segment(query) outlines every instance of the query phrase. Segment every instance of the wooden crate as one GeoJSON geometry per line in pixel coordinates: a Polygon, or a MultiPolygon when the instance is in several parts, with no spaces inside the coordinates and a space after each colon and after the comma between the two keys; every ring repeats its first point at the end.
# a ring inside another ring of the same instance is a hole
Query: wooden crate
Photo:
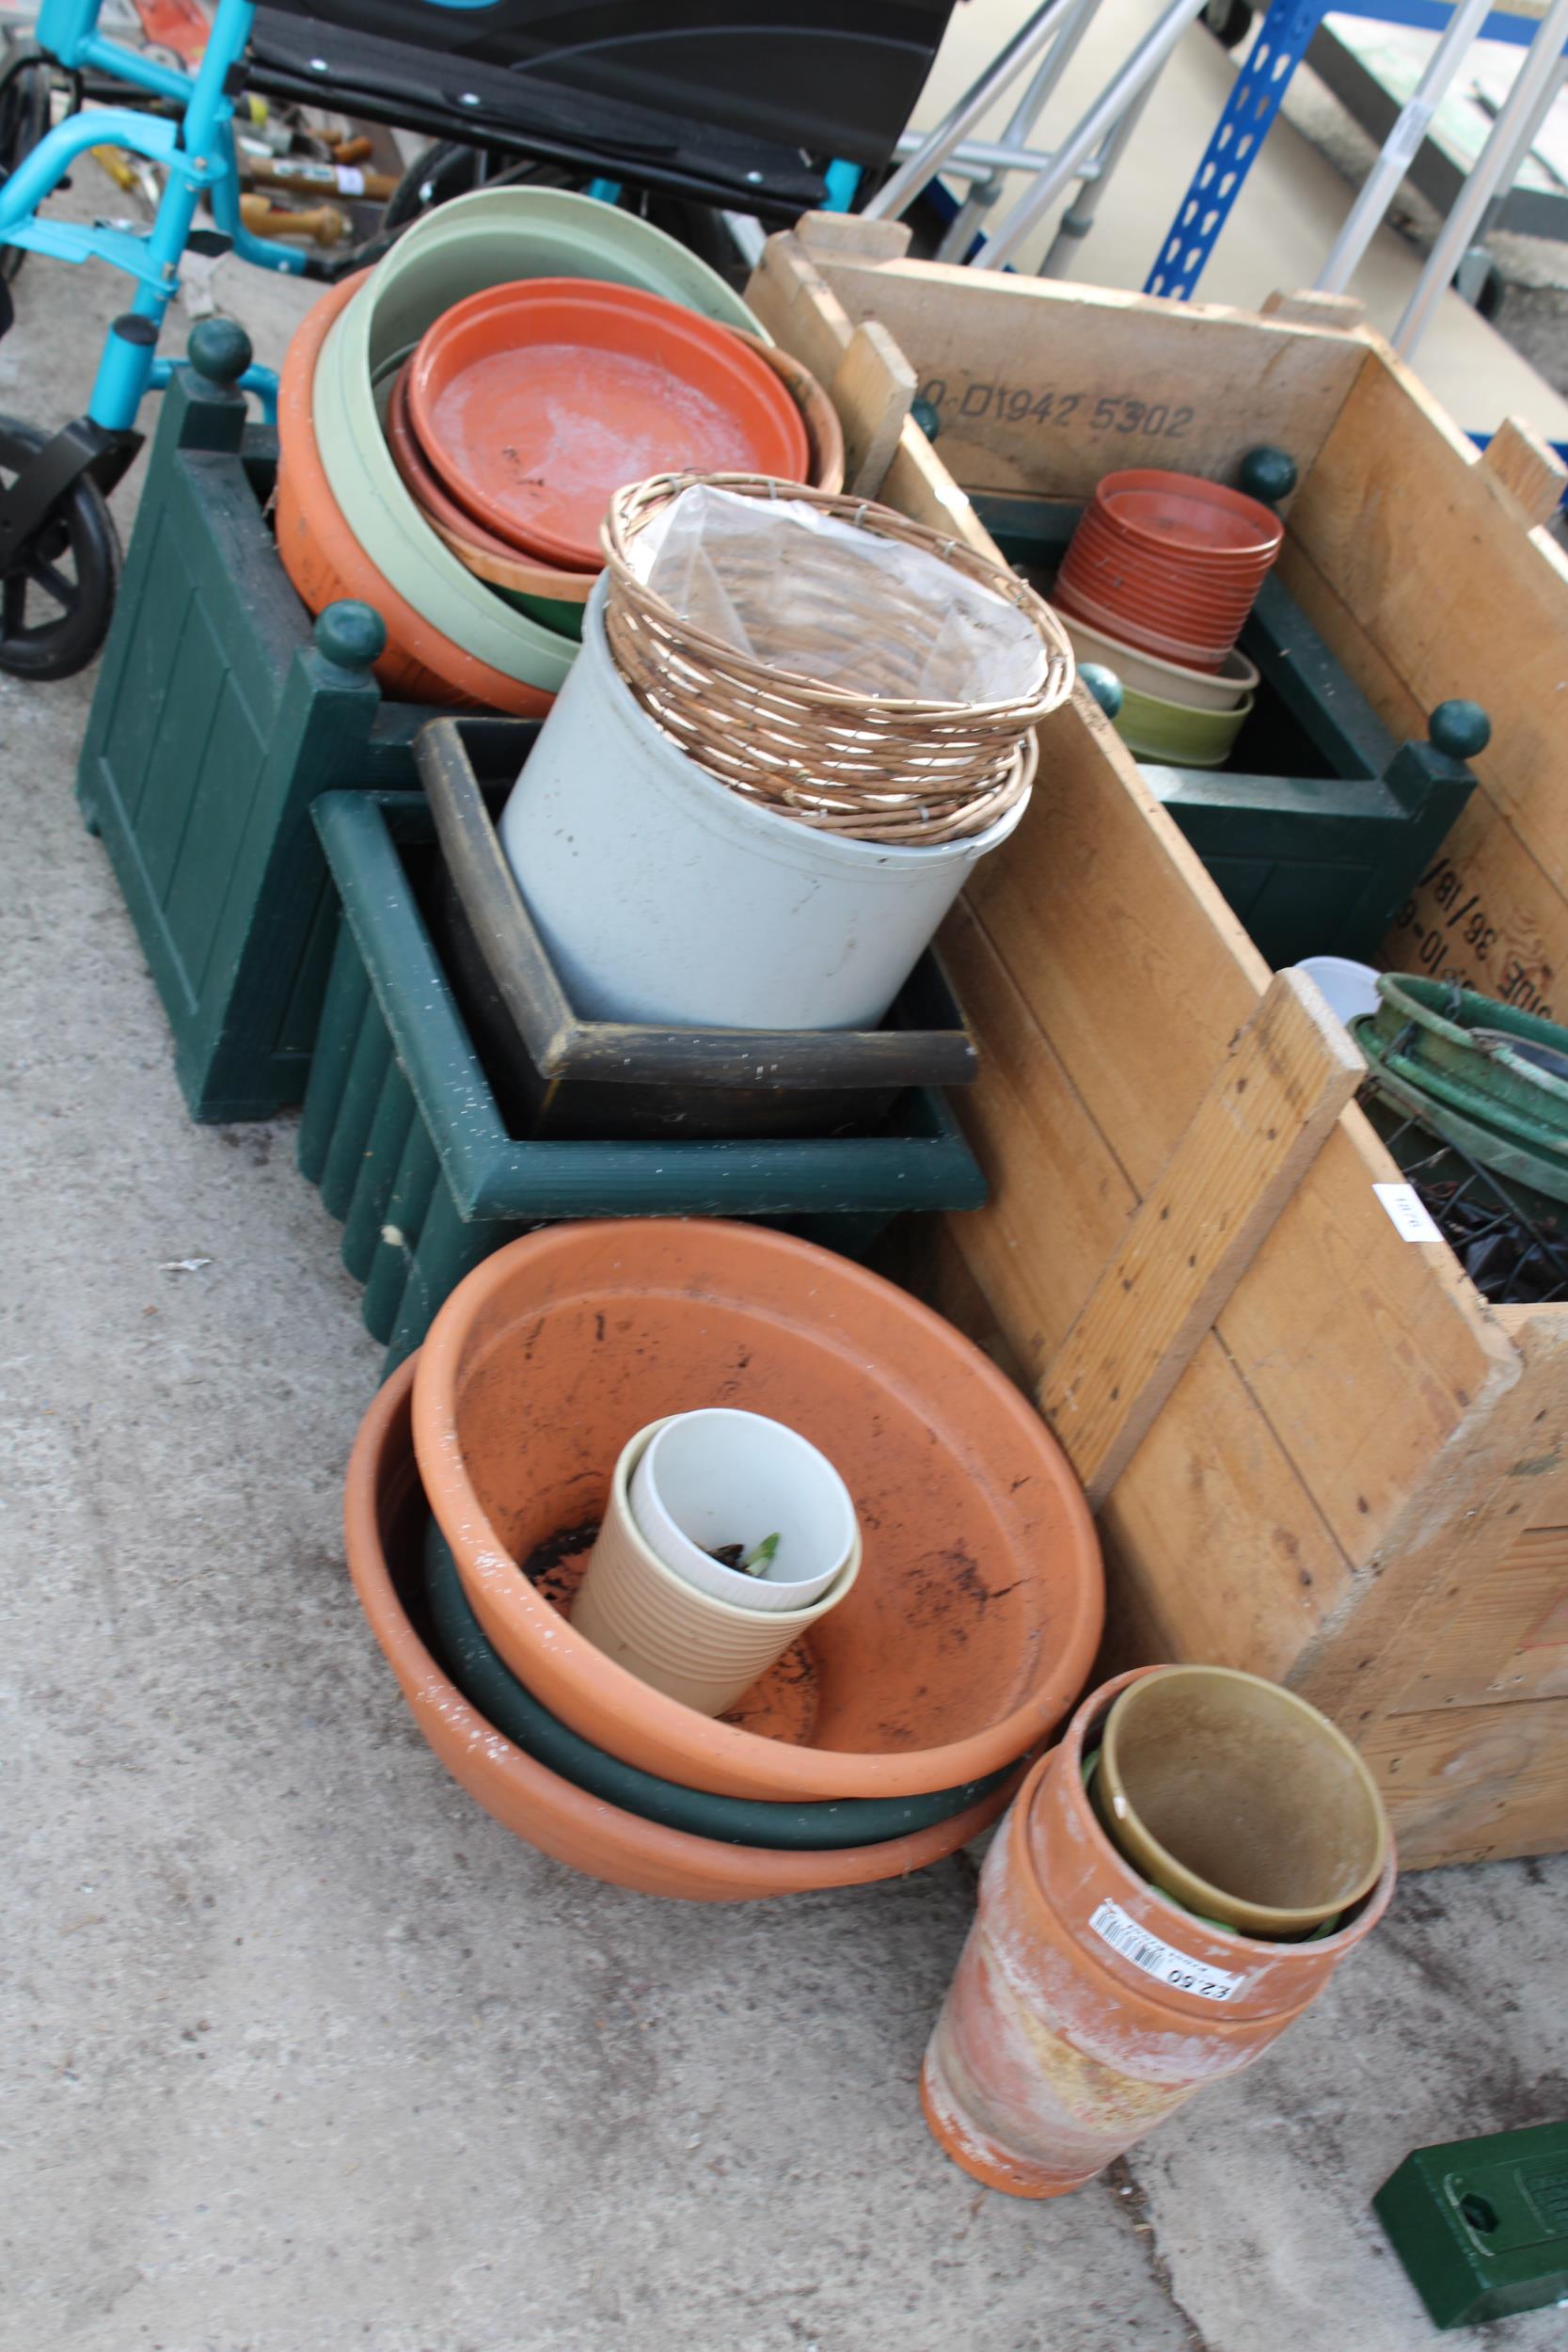
{"type": "MultiPolygon", "coordinates": [[[[985,1058],[961,1114],[993,1185],[988,1208],[924,1229],[908,1274],[1036,1394],[1096,1493],[1112,1583],[1112,1661],[1161,1656],[1228,1662],[1288,1678],[1349,1728],[1376,1765],[1410,1866],[1557,1849],[1568,1842],[1568,1308],[1490,1310],[1445,1245],[1405,1241],[1372,1188],[1399,1174],[1354,1104],[1335,1114],[1352,1080],[1264,962],[1098,710],[1082,692],[1043,731],[1040,783],[1014,843],[980,868],[942,943],[985,1058]]],[[[1491,708],[1497,728],[1469,812],[1396,936],[1421,967],[1432,921],[1442,923],[1440,960],[1515,1002],[1539,1002],[1568,946],[1568,804],[1546,805],[1568,657],[1568,569],[1537,522],[1561,484],[1555,460],[1513,427],[1481,458],[1382,342],[1333,300],[1275,296],[1263,316],[908,262],[896,228],[816,217],[769,243],[748,295],[773,332],[835,389],[859,484],[911,514],[987,546],[965,492],[1084,497],[1104,471],[1147,463],[1227,476],[1255,443],[1285,446],[1301,469],[1282,568],[1289,587],[1394,732],[1418,735],[1436,701],[1467,692],[1491,708]],[[935,446],[904,416],[917,389],[942,418],[935,446]]]]}

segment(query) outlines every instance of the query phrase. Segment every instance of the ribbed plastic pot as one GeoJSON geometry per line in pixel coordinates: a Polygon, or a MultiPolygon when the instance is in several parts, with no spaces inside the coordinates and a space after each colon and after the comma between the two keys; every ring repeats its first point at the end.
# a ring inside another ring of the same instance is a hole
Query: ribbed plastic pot
{"type": "Polygon", "coordinates": [[[505,807],[499,829],[507,858],[577,1009],[591,1018],[674,1025],[792,1029],[876,1027],[977,863],[1009,836],[1023,814],[1026,798],[974,839],[924,847],[865,842],[815,829],[750,802],[705,771],[642,710],[614,665],[602,620],[607,585],[601,580],[587,609],[580,660],[505,807]]]}
{"type": "Polygon", "coordinates": [[[1061,1743],[1031,1772],[985,1861],[975,1919],[926,2055],[920,2088],[927,2122],[944,2151],[978,2180],[1017,2196],[1044,2198],[1077,2189],[1199,2090],[1251,2065],[1325,1989],[1337,1967],[1383,1916],[1396,1882],[1392,1850],[1378,1884],[1349,1923],[1333,1935],[1300,1943],[1266,1943],[1212,1927],[1170,1903],[1135,1872],[1103,1833],[1083,1785],[1085,1743],[1118,1693],[1156,1669],[1118,1677],[1084,1701],[1061,1743]]]}
{"type": "Polygon", "coordinates": [[[1086,592],[1081,584],[1059,574],[1050,595],[1052,602],[1065,619],[1082,619],[1140,649],[1188,669],[1218,674],[1234,649],[1234,638],[1193,641],[1135,620],[1086,592]]]}
{"type": "Polygon", "coordinates": [[[388,647],[374,666],[382,689],[414,701],[439,706],[495,709],[518,717],[540,717],[549,708],[554,696],[492,667],[431,626],[372,561],[344,518],[327,479],[316,439],[313,397],[318,357],[334,320],[352,299],[357,279],[349,278],[322,297],[296,329],[285,359],[278,390],[279,459],[275,529],[278,556],[295,591],[309,610],[318,613],[336,601],[356,599],[373,607],[387,628],[388,647]]]}
{"type": "Polygon", "coordinates": [[[639,1528],[627,1490],[641,1455],[666,1420],[645,1428],[623,1450],[613,1471],[604,1518],[572,1615],[573,1630],[643,1683],[706,1716],[718,1716],[733,1706],[794,1643],[847,1597],[859,1573],[863,1547],[856,1532],[848,1558],[827,1592],[806,1606],[790,1611],[738,1607],[695,1588],[662,1561],[639,1528]]]}
{"type": "Polygon", "coordinates": [[[466,1700],[423,1641],[410,1610],[418,1607],[425,1507],[410,1441],[409,1409],[418,1359],[411,1357],[383,1387],[361,1425],[349,1464],[343,1501],[349,1571],[365,1614],[422,1736],[451,1776],[499,1823],[535,1849],[594,1878],[646,1894],[700,1901],[736,1901],[904,1877],[956,1851],[995,1820],[1014,1786],[1011,1778],[960,1812],[912,1834],[858,1847],[783,1851],[721,1842],[633,1815],[566,1780],[512,1744],[466,1700]]]}
{"type": "Polygon", "coordinates": [[[1037,1749],[1082,1685],[1100,1636],[1103,1586],[1098,1546],[1082,1492],[1049,1432],[1022,1394],[958,1332],[892,1284],[814,1245],[752,1227],[692,1219],[581,1224],[531,1234],[497,1252],[455,1289],[429,1328],[416,1395],[416,1437],[426,1489],[488,1640],[547,1707],[581,1735],[649,1772],[719,1793],[782,1799],[904,1794],[959,1785],[1037,1749]],[[775,1417],[826,1453],[848,1487],[863,1534],[863,1560],[853,1592],[811,1629],[795,1715],[772,1736],[702,1715],[645,1685],[587,1643],[522,1570],[543,1544],[600,1518],[620,1449],[654,1418],[711,1406],[722,1402],[775,1417]]]}

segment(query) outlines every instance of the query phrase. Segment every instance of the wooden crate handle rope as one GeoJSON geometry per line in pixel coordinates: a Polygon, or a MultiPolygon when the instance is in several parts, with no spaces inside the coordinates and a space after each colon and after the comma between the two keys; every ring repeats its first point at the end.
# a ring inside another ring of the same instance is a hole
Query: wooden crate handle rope
{"type": "Polygon", "coordinates": [[[1294,969],[1276,973],[1252,1018],[1237,1034],[1209,1092],[1127,1228],[1126,1234],[1038,1385],[1036,1399],[1097,1511],[1127,1466],[1365,1075],[1364,1060],[1311,980],[1294,969]]]}

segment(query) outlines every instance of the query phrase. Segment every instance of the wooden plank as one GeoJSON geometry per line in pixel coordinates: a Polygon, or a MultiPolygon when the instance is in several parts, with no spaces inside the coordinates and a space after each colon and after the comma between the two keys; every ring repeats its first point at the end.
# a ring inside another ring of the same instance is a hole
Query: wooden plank
{"type": "Polygon", "coordinates": [[[855,328],[828,388],[843,423],[845,442],[845,490],[850,496],[875,498],[879,494],[915,396],[914,372],[887,329],[873,320],[855,328]]]}
{"type": "Polygon", "coordinates": [[[1445,1630],[1397,1698],[1391,1713],[1568,1696],[1568,1521],[1555,1524],[1529,1528],[1514,1539],[1497,1564],[1461,1597],[1445,1630]]]}
{"type": "Polygon", "coordinates": [[[1169,1659],[1226,1664],[1284,1679],[1323,1622],[1342,1608],[1354,1587],[1354,1571],[1217,1337],[1204,1343],[1100,1515],[1111,1603],[1106,1671],[1169,1659]]]}
{"type": "Polygon", "coordinates": [[[1351,332],[1362,326],[1366,318],[1365,303],[1353,296],[1307,289],[1291,291],[1275,291],[1267,295],[1260,306],[1261,315],[1285,323],[1310,326],[1351,332]]]}
{"type": "Polygon", "coordinates": [[[921,392],[941,417],[938,449],[964,488],[1081,496],[1115,467],[1157,465],[1215,476],[1232,476],[1246,450],[1263,441],[1287,448],[1305,477],[1324,442],[1368,354],[1360,339],[1207,305],[1178,305],[1109,290],[909,261],[878,264],[815,256],[841,307],[855,323],[875,316],[890,328],[915,367],[921,392]]]}
{"type": "Polygon", "coordinates": [[[1509,417],[1502,422],[1481,453],[1481,462],[1510,491],[1530,528],[1551,522],[1558,511],[1568,478],[1568,472],[1549,444],[1523,419],[1509,417]]]}
{"type": "Polygon", "coordinates": [[[808,248],[837,258],[852,257],[874,262],[899,260],[907,254],[913,235],[910,225],[900,220],[868,219],[857,214],[813,212],[801,215],[794,231],[808,248]]]}
{"type": "Polygon", "coordinates": [[[1479,1395],[1444,1447],[1433,1451],[1421,1477],[1409,1480],[1402,1509],[1393,1520],[1353,1607],[1326,1624],[1291,1680],[1358,1739],[1393,1708],[1467,1597],[1489,1588],[1511,1544],[1535,1518],[1544,1460],[1556,1465],[1568,1423],[1568,1310],[1548,1308],[1497,1324],[1498,1337],[1513,1355],[1514,1377],[1500,1377],[1479,1395]]]}
{"type": "MultiPolygon", "coordinates": [[[[1493,805],[1548,874],[1568,878],[1568,800],[1560,787],[1562,725],[1568,699],[1568,557],[1546,531],[1525,531],[1515,496],[1404,369],[1370,348],[1360,377],[1291,511],[1291,536],[1336,594],[1347,616],[1423,713],[1449,696],[1469,696],[1490,710],[1494,739],[1473,764],[1493,805]]],[[[1366,691],[1351,647],[1323,631],[1366,691]]]]}
{"type": "Polygon", "coordinates": [[[1568,1846],[1568,1706],[1549,1701],[1388,1717],[1361,1743],[1388,1805],[1402,1867],[1406,1870],[1520,1854],[1556,1852],[1568,1846]]]}
{"type": "Polygon", "coordinates": [[[1072,1463],[1092,1505],[1098,1508],[1126,1467],[1361,1080],[1363,1059],[1310,978],[1292,970],[1276,976],[1252,1018],[1234,1038],[1195,1118],[1143,1201],[1037,1391],[1039,1406],[1072,1463]]]}
{"type": "MultiPolygon", "coordinates": [[[[1141,1197],[1194,1115],[1231,1036],[1254,1011],[1266,969],[1192,854],[1168,848],[1169,818],[1069,709],[1041,727],[1041,782],[1007,852],[980,865],[966,898],[1087,1111],[1141,1197]]],[[[1511,1352],[1446,1249],[1421,1250],[1402,1242],[1373,1196],[1370,1184],[1397,1174],[1360,1113],[1349,1110],[1220,1318],[1219,1334],[1348,1558],[1368,1560],[1435,1454],[1511,1352]],[[1376,1417],[1364,1408],[1368,1391],[1380,1398],[1376,1417]]],[[[1049,1251],[1048,1226],[1020,1247],[1049,1251]]]]}
{"type": "MultiPolygon", "coordinates": [[[[833,382],[855,326],[798,236],[784,231],[769,239],[747,289],[747,302],[776,340],[805,363],[825,386],[833,382]]],[[[997,555],[996,548],[976,519],[967,496],[956,485],[924,433],[911,421],[906,421],[881,496],[901,512],[938,530],[948,530],[983,552],[997,555]]]]}
{"type": "MultiPolygon", "coordinates": [[[[1172,1656],[1214,1660],[1282,1674],[1348,1589],[1351,1569],[1221,1342],[1210,1336],[1101,1512],[1119,1666],[1172,1656]]],[[[973,913],[960,902],[942,934],[946,964],[984,1046],[979,1081],[952,1099],[992,1190],[985,1210],[946,1222],[942,1248],[902,1272],[922,1295],[976,1340],[1021,1385],[1035,1386],[1128,1227],[1138,1198],[973,913]]]]}
{"type": "MultiPolygon", "coordinates": [[[[1513,829],[1483,781],[1393,923],[1379,950],[1385,967],[1452,978],[1547,1018],[1565,1009],[1561,976],[1568,971],[1568,874],[1549,872],[1513,829]]],[[[1295,540],[1288,538],[1279,567],[1284,584],[1397,738],[1425,738],[1428,715],[1295,540]]],[[[1496,755],[1492,746],[1480,766],[1496,755]]]]}

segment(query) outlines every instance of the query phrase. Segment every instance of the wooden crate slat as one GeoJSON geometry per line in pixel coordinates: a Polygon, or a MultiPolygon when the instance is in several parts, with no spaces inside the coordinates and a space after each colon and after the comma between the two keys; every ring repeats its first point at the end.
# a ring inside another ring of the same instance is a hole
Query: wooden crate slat
{"type": "Polygon", "coordinates": [[[1560,1700],[1387,1716],[1360,1743],[1387,1801],[1402,1867],[1413,1869],[1520,1854],[1556,1852],[1568,1846],[1568,1709],[1560,1700]]]}
{"type": "MultiPolygon", "coordinates": [[[[1547,876],[1568,877],[1568,801],[1561,789],[1563,724],[1568,707],[1568,556],[1544,530],[1530,530],[1501,473],[1482,463],[1407,373],[1373,356],[1325,443],[1322,462],[1298,493],[1291,516],[1291,542],[1333,588],[1332,601],[1301,597],[1315,625],[1381,707],[1392,675],[1422,717],[1448,696],[1469,695],[1493,715],[1494,740],[1473,762],[1481,784],[1468,834],[1488,849],[1467,858],[1459,878],[1494,935],[1484,961],[1470,941],[1454,941],[1453,963],[1479,986],[1502,991],[1511,966],[1537,973],[1543,997],[1568,965],[1568,905],[1557,886],[1522,934],[1508,913],[1506,888],[1489,867],[1507,865],[1510,833],[1547,876]],[[1374,644],[1378,679],[1369,679],[1362,646],[1374,644]]],[[[1405,968],[1422,969],[1410,932],[1396,930],[1388,944],[1405,968]]],[[[1420,894],[1422,929],[1448,911],[1428,894],[1420,894]]]]}
{"type": "Polygon", "coordinates": [[[1245,449],[1264,441],[1287,448],[1306,476],[1368,356],[1359,337],[1270,321],[1215,305],[1177,305],[1118,291],[918,262],[878,263],[818,252],[820,272],[853,325],[874,316],[890,328],[914,367],[921,391],[940,411],[939,451],[968,491],[1032,491],[1067,497],[1086,495],[1102,473],[1118,467],[1170,466],[1198,473],[1229,474],[1245,449]]]}
{"type": "Polygon", "coordinates": [[[1361,1057],[1307,976],[1289,971],[1276,977],[1218,1070],[1192,1122],[1143,1200],[1037,1391],[1037,1402],[1071,1461],[1092,1506],[1098,1508],[1125,1469],[1356,1088],[1365,1068],[1361,1057]]]}

